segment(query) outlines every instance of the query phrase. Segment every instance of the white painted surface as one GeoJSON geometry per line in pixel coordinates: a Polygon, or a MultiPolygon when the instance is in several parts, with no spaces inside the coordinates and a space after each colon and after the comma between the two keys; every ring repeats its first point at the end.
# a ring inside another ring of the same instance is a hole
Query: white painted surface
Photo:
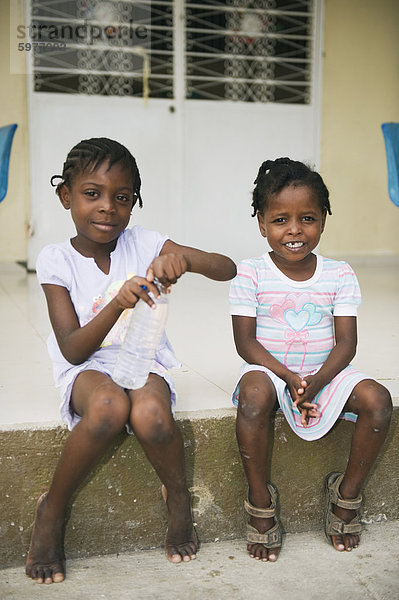
{"type": "Polygon", "coordinates": [[[32,235],[28,247],[28,265],[33,268],[40,249],[48,243],[61,241],[74,233],[69,215],[65,214],[49,184],[50,176],[61,173],[63,163],[69,150],[83,138],[108,136],[126,145],[136,158],[142,176],[144,209],[134,209],[132,221],[168,234],[176,241],[228,254],[235,260],[260,253],[263,247],[255,220],[251,218],[251,194],[259,166],[264,160],[284,156],[319,164],[321,62],[322,0],[315,1],[315,32],[313,48],[314,59],[312,100],[310,105],[292,105],[243,102],[184,100],[184,21],[181,17],[183,0],[175,0],[175,100],[151,99],[146,103],[140,98],[39,93],[29,89],[29,113],[31,136],[31,214],[32,235]]]}
{"type": "Polygon", "coordinates": [[[315,112],[312,106],[299,106],[219,102],[185,101],[182,110],[169,111],[175,102],[154,99],[145,104],[141,99],[38,93],[31,95],[31,150],[32,236],[29,243],[29,266],[33,268],[39,251],[46,244],[63,240],[74,232],[69,214],[65,213],[49,183],[51,176],[62,172],[62,165],[70,149],[83,138],[108,136],[126,145],[136,157],[141,174],[144,209],[134,209],[132,221],[168,234],[177,241],[225,253],[237,259],[259,253],[262,248],[255,221],[251,216],[251,194],[258,169],[263,160],[285,156],[317,163],[318,151],[315,142],[315,112]],[[180,129],[182,124],[182,157],[180,161],[180,129]]]}

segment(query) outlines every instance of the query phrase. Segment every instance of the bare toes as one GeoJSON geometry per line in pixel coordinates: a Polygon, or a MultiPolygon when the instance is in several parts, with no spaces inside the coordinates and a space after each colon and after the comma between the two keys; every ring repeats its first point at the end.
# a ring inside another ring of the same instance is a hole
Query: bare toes
{"type": "Polygon", "coordinates": [[[340,552],[345,551],[345,546],[343,542],[342,536],[332,536],[332,540],[333,546],[336,550],[340,552]]]}
{"type": "Polygon", "coordinates": [[[269,549],[268,560],[271,562],[276,562],[278,557],[279,551],[275,549],[271,549],[270,551],[269,549]]]}
{"type": "Polygon", "coordinates": [[[251,544],[247,546],[248,553],[251,557],[264,562],[274,562],[278,559],[279,549],[270,549],[266,548],[263,544],[257,544],[253,545],[251,544]]]}
{"type": "Polygon", "coordinates": [[[354,549],[358,547],[359,543],[359,538],[356,536],[342,535],[344,536],[338,535],[340,536],[332,536],[332,540],[333,546],[337,551],[342,552],[347,551],[345,552],[350,552],[354,549]]]}
{"type": "Polygon", "coordinates": [[[168,560],[173,563],[179,563],[182,561],[182,557],[180,553],[178,552],[177,548],[176,548],[172,546],[166,548],[167,556],[168,560]]]}

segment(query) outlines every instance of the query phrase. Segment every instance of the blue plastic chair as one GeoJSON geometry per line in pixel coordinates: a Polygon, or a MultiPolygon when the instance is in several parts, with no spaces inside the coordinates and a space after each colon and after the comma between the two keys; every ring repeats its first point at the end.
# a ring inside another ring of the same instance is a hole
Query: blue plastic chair
{"type": "Polygon", "coordinates": [[[397,206],[399,206],[399,123],[394,123],[383,123],[381,127],[383,132],[386,150],[388,177],[388,191],[391,201],[397,206]]]}
{"type": "Polygon", "coordinates": [[[11,124],[11,125],[0,127],[0,203],[5,198],[8,186],[8,181],[9,163],[12,143],[17,124],[11,124]]]}

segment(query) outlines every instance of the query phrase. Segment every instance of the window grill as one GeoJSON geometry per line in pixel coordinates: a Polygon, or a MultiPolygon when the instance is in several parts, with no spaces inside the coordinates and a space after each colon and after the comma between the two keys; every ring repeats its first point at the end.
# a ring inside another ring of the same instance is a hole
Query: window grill
{"type": "Polygon", "coordinates": [[[207,0],[194,2],[186,1],[186,98],[197,99],[228,100],[258,102],[306,103],[310,102],[313,44],[313,17],[311,0],[207,0]]]}
{"type": "Polygon", "coordinates": [[[312,0],[181,0],[185,15],[184,26],[185,48],[174,48],[174,0],[31,0],[31,15],[30,32],[33,50],[34,91],[168,98],[174,97],[174,77],[185,78],[185,97],[189,99],[306,104],[310,102],[312,82],[314,12],[312,0]],[[184,53],[185,61],[185,73],[174,73],[174,51],[184,53]]]}
{"type": "Polygon", "coordinates": [[[31,0],[31,34],[34,53],[33,66],[35,91],[130,96],[173,97],[173,0],[151,1],[126,0],[122,1],[86,0],[31,0]]]}

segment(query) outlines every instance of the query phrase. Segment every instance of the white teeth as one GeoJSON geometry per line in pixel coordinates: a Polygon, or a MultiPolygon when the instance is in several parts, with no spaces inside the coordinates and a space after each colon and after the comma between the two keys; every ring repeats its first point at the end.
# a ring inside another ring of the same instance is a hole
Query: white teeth
{"type": "Polygon", "coordinates": [[[293,249],[298,248],[303,246],[303,242],[288,242],[290,243],[286,243],[286,246],[293,249]]]}

